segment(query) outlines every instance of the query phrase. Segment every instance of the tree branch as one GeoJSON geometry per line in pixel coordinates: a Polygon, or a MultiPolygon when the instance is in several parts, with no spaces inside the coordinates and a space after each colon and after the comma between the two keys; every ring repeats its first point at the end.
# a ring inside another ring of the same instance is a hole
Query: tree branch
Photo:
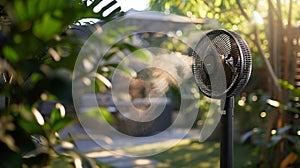
{"type": "MultiPolygon", "coordinates": [[[[266,58],[265,53],[261,46],[261,43],[259,37],[259,31],[257,27],[255,25],[254,27],[254,32],[255,38],[254,43],[257,47],[259,52],[259,54],[263,60],[271,77],[272,81],[279,93],[281,93],[281,88],[278,82],[278,79],[268,59],[266,58]]],[[[243,8],[241,4],[240,0],[236,0],[237,3],[239,8],[241,11],[244,17],[250,22],[251,20],[250,18],[243,8]]]]}
{"type": "Polygon", "coordinates": [[[273,69],[269,61],[266,57],[265,55],[266,55],[264,51],[261,46],[261,43],[259,37],[259,31],[255,25],[254,30],[255,39],[254,42],[258,49],[259,54],[264,62],[266,66],[272,80],[272,81],[276,88],[279,94],[280,92],[281,94],[282,90],[279,84],[278,79],[278,78],[273,70],[273,69]]]}
{"type": "Polygon", "coordinates": [[[246,19],[246,20],[250,22],[252,20],[250,18],[243,8],[241,4],[240,0],[236,0],[236,2],[239,8],[242,13],[242,14],[246,19]]]}

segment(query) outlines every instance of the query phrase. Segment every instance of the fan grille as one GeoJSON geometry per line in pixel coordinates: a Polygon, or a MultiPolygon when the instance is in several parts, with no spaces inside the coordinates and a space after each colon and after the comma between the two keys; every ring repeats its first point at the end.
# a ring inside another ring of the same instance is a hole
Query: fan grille
{"type": "Polygon", "coordinates": [[[233,96],[239,92],[247,83],[249,79],[251,74],[252,64],[250,51],[248,46],[246,42],[236,33],[224,30],[215,30],[208,33],[200,39],[194,51],[193,56],[194,59],[193,68],[194,75],[199,88],[206,96],[217,98],[225,95],[228,97],[233,96]]]}

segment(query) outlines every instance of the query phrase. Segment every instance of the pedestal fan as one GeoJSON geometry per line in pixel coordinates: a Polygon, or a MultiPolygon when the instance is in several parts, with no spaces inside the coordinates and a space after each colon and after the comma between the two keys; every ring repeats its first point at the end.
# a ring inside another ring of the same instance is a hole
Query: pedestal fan
{"type": "Polygon", "coordinates": [[[221,168],[229,168],[233,167],[233,122],[234,100],[234,96],[244,88],[250,78],[252,67],[252,62],[249,48],[246,42],[237,33],[225,30],[213,30],[204,35],[199,41],[194,50],[193,57],[193,71],[196,82],[201,92],[205,95],[211,98],[220,99],[223,108],[221,115],[221,127],[222,131],[220,141],[221,145],[220,164],[221,168]]]}

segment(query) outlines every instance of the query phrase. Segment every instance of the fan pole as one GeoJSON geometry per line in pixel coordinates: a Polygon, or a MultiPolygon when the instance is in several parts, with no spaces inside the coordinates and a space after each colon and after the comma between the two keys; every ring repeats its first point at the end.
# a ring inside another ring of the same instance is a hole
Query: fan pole
{"type": "Polygon", "coordinates": [[[234,104],[234,98],[233,96],[231,97],[226,98],[224,110],[222,113],[221,120],[221,136],[220,140],[221,146],[220,145],[221,150],[220,155],[220,167],[223,168],[232,168],[233,166],[233,120],[234,114],[233,116],[234,104]]]}

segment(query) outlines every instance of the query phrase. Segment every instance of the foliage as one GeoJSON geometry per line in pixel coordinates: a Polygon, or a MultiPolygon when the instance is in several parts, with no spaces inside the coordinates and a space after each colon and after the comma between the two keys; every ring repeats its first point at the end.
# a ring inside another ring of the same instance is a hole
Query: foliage
{"type": "Polygon", "coordinates": [[[265,141],[265,137],[267,133],[265,129],[261,127],[262,123],[266,122],[268,117],[272,112],[272,108],[274,108],[270,102],[270,95],[262,95],[256,94],[255,102],[253,99],[254,94],[248,96],[240,99],[240,101],[245,100],[245,107],[237,107],[240,108],[244,108],[244,112],[248,113],[250,115],[254,115],[259,116],[260,120],[256,118],[254,128],[248,128],[249,131],[245,133],[241,136],[241,142],[244,143],[250,142],[257,147],[253,150],[257,152],[256,153],[264,147],[268,148],[270,152],[265,154],[269,157],[267,157],[267,162],[269,166],[273,163],[272,159],[274,156],[274,150],[276,150],[276,146],[283,142],[286,149],[283,153],[284,158],[280,165],[288,165],[296,167],[299,165],[300,148],[298,147],[300,143],[299,133],[299,102],[300,90],[298,89],[288,82],[280,79],[280,84],[286,89],[290,90],[292,99],[285,104],[280,104],[279,108],[285,111],[289,115],[287,115],[291,121],[289,125],[286,125],[278,129],[274,126],[272,130],[271,137],[269,141],[265,141]]]}
{"type": "Polygon", "coordinates": [[[177,0],[173,1],[167,0],[150,0],[150,9],[161,11],[167,13],[173,13],[193,18],[208,18],[218,20],[221,24],[221,28],[227,29],[238,32],[247,42],[251,50],[253,58],[253,74],[250,81],[244,92],[237,99],[236,115],[240,120],[236,122],[242,127],[242,131],[252,130],[245,134],[244,139],[253,138],[257,147],[256,151],[261,153],[260,162],[258,163],[260,167],[275,167],[291,165],[297,167],[299,160],[297,161],[299,149],[296,148],[297,143],[295,139],[300,137],[295,133],[298,129],[297,118],[293,117],[299,113],[298,90],[290,83],[294,83],[294,71],[292,63],[296,62],[294,58],[297,51],[292,46],[293,44],[291,31],[299,27],[299,21],[300,17],[299,12],[295,12],[299,7],[299,2],[293,1],[277,1],[255,0],[251,1],[229,0],[198,1],[194,0],[189,1],[183,0],[177,0]],[[279,107],[272,106],[272,102],[280,103],[279,107]],[[274,129],[278,132],[274,135],[271,133],[274,129]],[[293,142],[287,139],[292,135],[293,142]],[[291,90],[293,97],[288,91],[286,90],[291,90]],[[280,78],[287,82],[279,81],[280,78]],[[260,117],[266,115],[266,117],[260,117]]]}
{"type": "MultiPolygon", "coordinates": [[[[251,50],[253,57],[253,63],[254,69],[260,68],[262,70],[267,70],[261,56],[270,57],[271,51],[268,49],[271,44],[270,37],[268,33],[270,31],[268,25],[272,24],[269,19],[269,14],[267,10],[269,1],[263,0],[256,1],[256,0],[247,1],[233,0],[224,0],[202,1],[193,0],[189,1],[183,0],[177,0],[173,1],[167,0],[150,0],[150,10],[161,11],[167,13],[177,14],[193,18],[205,18],[217,20],[220,24],[220,28],[227,29],[239,33],[247,42],[251,50]],[[256,30],[260,42],[259,47],[256,41],[256,30]],[[265,56],[261,54],[260,49],[265,52],[265,56]]],[[[284,22],[284,26],[287,26],[289,10],[289,3],[277,4],[274,1],[273,8],[280,5],[280,9],[274,12],[274,17],[278,16],[278,22],[284,22]],[[281,15],[280,19],[278,15],[281,15]]],[[[292,25],[295,25],[300,18],[299,13],[294,12],[292,16],[292,25]]],[[[293,10],[298,10],[300,3],[293,3],[293,10]]],[[[254,74],[263,78],[262,74],[254,74]]]]}
{"type": "MultiPolygon", "coordinates": [[[[81,42],[79,38],[70,33],[69,26],[73,24],[81,18],[90,18],[95,17],[107,22],[121,10],[118,8],[107,17],[102,16],[103,10],[96,14],[91,11],[95,4],[86,7],[86,1],[76,0],[67,0],[57,1],[49,0],[45,1],[31,0],[18,0],[10,1],[6,0],[0,2],[0,46],[1,50],[0,57],[0,129],[0,167],[94,167],[98,164],[77,151],[71,135],[66,140],[59,137],[58,132],[72,123],[76,122],[76,118],[71,116],[72,112],[70,107],[72,103],[71,84],[72,71],[81,42]],[[54,102],[53,107],[48,108],[47,112],[40,106],[46,102],[54,102]]],[[[95,1],[96,4],[101,1],[95,1]]]]}

